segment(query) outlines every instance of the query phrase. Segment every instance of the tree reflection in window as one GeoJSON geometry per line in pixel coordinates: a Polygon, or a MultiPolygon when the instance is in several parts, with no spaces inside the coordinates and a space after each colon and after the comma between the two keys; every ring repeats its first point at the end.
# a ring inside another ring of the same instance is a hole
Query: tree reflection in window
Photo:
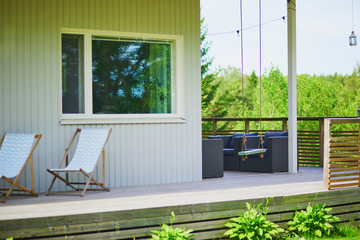
{"type": "Polygon", "coordinates": [[[145,41],[141,40],[101,38],[94,37],[92,41],[93,103],[93,113],[98,114],[112,114],[121,113],[125,114],[148,113],[172,113],[172,104],[171,100],[172,86],[172,74],[171,63],[172,43],[155,41],[145,41]]]}
{"type": "Polygon", "coordinates": [[[85,109],[84,108],[84,37],[80,35],[62,34],[62,112],[66,114],[77,113],[84,113],[85,109]]]}

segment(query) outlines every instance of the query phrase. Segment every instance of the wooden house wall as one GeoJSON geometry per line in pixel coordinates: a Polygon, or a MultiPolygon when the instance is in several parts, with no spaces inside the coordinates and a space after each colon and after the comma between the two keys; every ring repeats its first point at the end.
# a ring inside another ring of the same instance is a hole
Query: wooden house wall
{"type": "MultiPolygon", "coordinates": [[[[200,62],[200,1],[196,0],[0,0],[0,135],[4,132],[19,133],[41,133],[43,136],[34,154],[35,187],[37,192],[45,192],[52,178],[46,169],[57,167],[76,128],[112,128],[113,132],[106,149],[106,182],[111,187],[116,187],[196,181],[201,181],[201,99],[200,62]],[[183,35],[184,43],[183,55],[184,99],[184,123],[108,124],[76,125],[64,125],[60,124],[61,110],[61,67],[58,63],[60,58],[60,28],[87,29],[175,35],[183,35]]],[[[31,185],[29,167],[21,179],[21,184],[31,185]]],[[[63,184],[57,183],[54,190],[63,190],[63,184]]],[[[98,173],[102,172],[100,165],[98,173]]]]}

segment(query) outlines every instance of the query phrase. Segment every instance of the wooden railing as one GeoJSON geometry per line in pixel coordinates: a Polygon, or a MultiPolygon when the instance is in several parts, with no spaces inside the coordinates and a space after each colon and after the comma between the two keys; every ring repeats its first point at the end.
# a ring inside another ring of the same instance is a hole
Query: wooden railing
{"type": "MultiPolygon", "coordinates": [[[[323,166],[324,138],[324,117],[298,117],[298,161],[300,165],[307,166],[323,166]]],[[[259,123],[260,123],[260,118],[244,118],[244,122],[242,118],[203,118],[203,129],[202,134],[204,139],[212,135],[230,135],[234,132],[260,132],[259,123]],[[236,125],[241,127],[231,127],[236,125]]],[[[267,131],[286,131],[288,124],[288,118],[262,118],[261,122],[272,122],[275,127],[268,129],[261,129],[262,135],[267,131]]],[[[339,134],[354,134],[354,132],[339,132],[339,134]]]]}
{"type": "Polygon", "coordinates": [[[324,120],[324,175],[323,173],[325,186],[328,189],[351,187],[360,187],[360,118],[350,118],[336,119],[330,118],[324,120]],[[336,125],[340,125],[341,124],[355,124],[359,131],[333,131],[336,125]]]}

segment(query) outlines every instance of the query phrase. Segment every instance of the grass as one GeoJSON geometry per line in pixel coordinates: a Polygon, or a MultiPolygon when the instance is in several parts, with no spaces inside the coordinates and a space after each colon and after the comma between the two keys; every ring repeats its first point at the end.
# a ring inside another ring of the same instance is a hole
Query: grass
{"type": "Polygon", "coordinates": [[[324,236],[320,238],[319,237],[313,238],[304,237],[302,238],[298,237],[282,238],[280,239],[293,240],[359,240],[360,238],[360,227],[351,226],[350,224],[344,224],[346,225],[339,226],[335,226],[332,230],[330,236],[324,236]]]}
{"type": "MultiPolygon", "coordinates": [[[[360,229],[357,227],[352,226],[349,224],[345,224],[347,225],[344,225],[337,227],[334,228],[330,236],[328,236],[320,238],[315,238],[315,240],[359,240],[360,238],[360,229]]],[[[305,240],[309,240],[307,239],[305,238],[305,240]]]]}
{"type": "Polygon", "coordinates": [[[337,227],[333,230],[332,237],[326,239],[336,239],[341,240],[339,239],[346,240],[351,240],[360,239],[360,232],[358,227],[355,227],[348,224],[345,225],[337,227]]]}
{"type": "Polygon", "coordinates": [[[346,237],[336,236],[324,238],[316,238],[316,240],[359,240],[360,236],[359,234],[358,236],[352,237],[346,237]]]}

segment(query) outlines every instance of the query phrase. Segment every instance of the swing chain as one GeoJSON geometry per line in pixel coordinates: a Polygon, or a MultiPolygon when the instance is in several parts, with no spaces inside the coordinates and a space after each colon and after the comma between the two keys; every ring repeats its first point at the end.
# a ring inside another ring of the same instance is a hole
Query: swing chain
{"type": "MultiPolygon", "coordinates": [[[[243,12],[242,5],[242,0],[240,0],[240,12],[241,36],[240,34],[241,40],[241,47],[240,45],[241,53],[241,74],[242,86],[243,112],[243,130],[242,147],[242,151],[247,151],[246,146],[246,142],[247,140],[245,134],[245,113],[244,88],[244,84],[243,57],[244,59],[243,52],[243,23],[242,10],[243,12]]],[[[262,84],[261,79],[262,75],[261,72],[262,64],[261,66],[262,61],[261,57],[262,48],[261,50],[262,45],[261,38],[262,38],[261,33],[261,0],[259,0],[259,35],[260,51],[259,49],[260,55],[260,71],[259,75],[260,91],[260,127],[258,149],[260,149],[260,145],[262,150],[263,148],[264,140],[262,136],[261,115],[262,108],[261,104],[262,100],[261,97],[262,91],[261,93],[262,84]]],[[[242,155],[242,161],[244,161],[247,159],[247,155],[242,155]]],[[[263,152],[258,154],[261,158],[264,158],[263,152]]]]}
{"type": "MultiPolygon", "coordinates": [[[[246,143],[247,139],[246,138],[245,133],[243,133],[242,144],[242,151],[246,151],[247,150],[246,147],[246,143]]],[[[247,155],[243,156],[242,157],[242,161],[245,161],[247,159],[247,155]]]]}

